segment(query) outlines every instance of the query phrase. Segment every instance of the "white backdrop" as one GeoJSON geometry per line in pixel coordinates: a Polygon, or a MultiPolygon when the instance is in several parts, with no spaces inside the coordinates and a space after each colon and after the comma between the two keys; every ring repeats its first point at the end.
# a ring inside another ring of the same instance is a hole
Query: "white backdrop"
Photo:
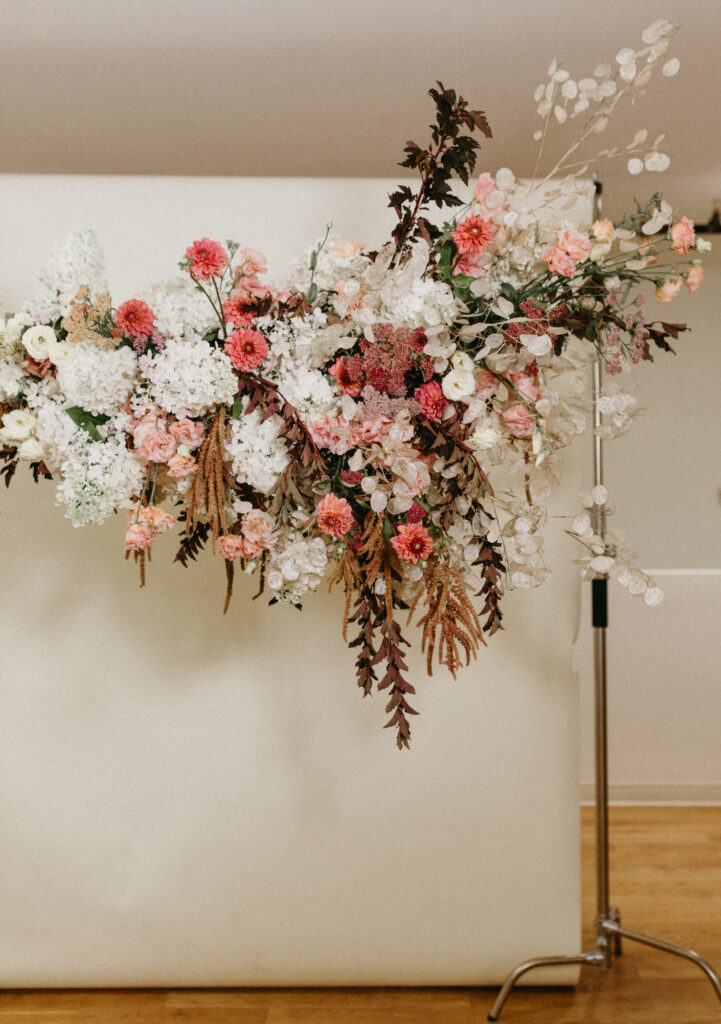
{"type": "MultiPolygon", "coordinates": [[[[0,591],[4,631],[0,733],[1,905],[0,984],[7,986],[494,984],[521,958],[579,951],[578,736],[577,694],[570,653],[577,622],[578,582],[562,540],[551,540],[557,571],[543,594],[513,593],[506,598],[506,628],[455,683],[443,673],[428,681],[418,651],[410,659],[419,710],[411,752],[400,753],[384,723],[383,697],[362,700],[354,682],[353,656],[340,639],[341,600],[321,593],[311,597],[304,613],[251,600],[252,584],[239,585],[228,616],[223,619],[224,568],[209,553],[187,571],[172,564],[174,541],[158,542],[146,590],[138,590],[135,566],[122,560],[123,523],[76,531],[53,504],[52,484],[35,486],[20,473],[0,502],[0,591]]],[[[72,229],[94,227],[106,248],[110,283],[116,305],[145,283],[168,277],[191,240],[207,235],[259,248],[278,269],[282,253],[299,253],[320,235],[330,214],[340,235],[381,243],[393,223],[384,198],[393,182],[368,180],[55,178],[4,176],[0,239],[11,259],[4,270],[0,303],[8,310],[33,291],[35,277],[48,251],[72,229]]],[[[533,984],[573,983],[577,968],[534,976],[533,984]]],[[[570,508],[581,479],[582,452],[567,476],[570,508]]]]}

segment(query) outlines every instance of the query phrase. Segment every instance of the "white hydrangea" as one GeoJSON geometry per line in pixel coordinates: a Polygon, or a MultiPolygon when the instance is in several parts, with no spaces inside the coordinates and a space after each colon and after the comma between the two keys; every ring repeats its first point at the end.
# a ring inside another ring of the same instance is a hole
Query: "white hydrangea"
{"type": "Polygon", "coordinates": [[[318,537],[307,541],[301,534],[290,531],[271,552],[267,571],[266,580],[270,589],[279,592],[278,596],[295,604],[309,591],[316,588],[320,582],[328,564],[327,550],[324,541],[318,537]]]}
{"type": "Polygon", "coordinates": [[[212,348],[200,338],[192,337],[181,339],[169,339],[162,351],[151,357],[147,356],[141,358],[141,368],[151,385],[151,395],[158,406],[178,416],[199,417],[220,405],[232,402],[238,389],[238,381],[228,357],[222,350],[212,348]]]}
{"type": "Polygon", "coordinates": [[[102,250],[94,231],[87,230],[71,234],[65,242],[56,248],[48,260],[40,277],[41,287],[39,294],[28,306],[41,320],[53,320],[66,314],[70,303],[81,286],[87,286],[95,296],[107,289],[102,250]]]}
{"type": "Polygon", "coordinates": [[[102,349],[88,339],[76,345],[70,346],[65,357],[58,366],[57,373],[58,383],[65,396],[68,406],[78,406],[95,415],[112,413],[122,406],[133,388],[138,368],[137,355],[126,346],[115,349],[102,349]]]}
{"type": "Polygon", "coordinates": [[[12,357],[7,357],[0,360],[0,402],[10,401],[16,398],[21,389],[24,376],[22,369],[12,357]]]}
{"type": "Polygon", "coordinates": [[[138,296],[149,305],[155,316],[155,329],[162,337],[179,337],[188,332],[196,333],[202,336],[213,326],[220,327],[207,298],[192,283],[187,277],[152,285],[141,291],[138,296]]]}
{"type": "Polygon", "coordinates": [[[339,394],[327,377],[318,370],[312,369],[306,366],[299,366],[286,374],[278,383],[279,389],[288,402],[295,407],[303,419],[312,418],[323,414],[336,406],[339,399],[339,394]]]}
{"type": "Polygon", "coordinates": [[[272,416],[263,420],[260,410],[256,409],[251,413],[230,421],[230,436],[225,445],[225,457],[231,464],[233,474],[239,482],[246,483],[264,493],[268,493],[275,485],[279,477],[290,461],[289,449],[284,440],[277,435],[281,424],[280,417],[272,416]]]}
{"type": "Polygon", "coordinates": [[[402,289],[392,288],[382,293],[386,314],[389,320],[396,325],[414,327],[420,326],[429,327],[447,326],[453,323],[459,313],[451,289],[447,284],[431,279],[415,278],[410,282],[410,286],[402,289]]]}
{"type": "Polygon", "coordinates": [[[146,469],[131,451],[127,449],[124,437],[112,435],[105,441],[99,442],[92,441],[84,431],[78,430],[70,443],[60,467],[62,478],[57,489],[57,503],[66,505],[66,515],[76,527],[100,523],[119,507],[127,507],[131,499],[141,492],[146,469]]]}

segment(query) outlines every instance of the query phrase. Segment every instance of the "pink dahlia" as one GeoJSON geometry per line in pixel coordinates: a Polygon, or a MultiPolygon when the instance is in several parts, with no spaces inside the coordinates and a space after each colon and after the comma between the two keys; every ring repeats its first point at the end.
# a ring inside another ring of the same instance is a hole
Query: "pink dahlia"
{"type": "Polygon", "coordinates": [[[331,493],[325,496],[317,507],[317,521],[319,529],[323,532],[337,538],[343,537],[351,528],[355,522],[350,505],[344,498],[340,498],[331,493]]]}
{"type": "Polygon", "coordinates": [[[459,223],[451,234],[460,254],[472,253],[481,253],[492,240],[494,233],[494,226],[492,220],[486,220],[476,215],[472,215],[459,223]]]}
{"type": "Polygon", "coordinates": [[[154,314],[146,303],[137,299],[131,299],[122,304],[118,309],[115,320],[117,328],[125,335],[135,338],[146,338],[152,335],[154,327],[154,314]]]}
{"type": "Polygon", "coordinates": [[[400,559],[407,562],[416,563],[421,559],[427,558],[433,547],[433,542],[426,528],[418,522],[399,526],[397,536],[391,538],[391,543],[400,559]]]}
{"type": "Polygon", "coordinates": [[[189,269],[190,274],[195,280],[206,281],[222,272],[228,262],[228,255],[221,244],[208,238],[203,238],[192,243],[185,252],[185,258],[191,261],[189,269]]]}
{"type": "Polygon", "coordinates": [[[447,400],[443,394],[441,386],[438,381],[431,381],[416,390],[413,397],[420,405],[423,412],[427,419],[434,423],[440,422],[447,404],[447,400]]]}
{"type": "Polygon", "coordinates": [[[260,365],[263,361],[267,353],[267,342],[261,333],[255,330],[247,328],[241,328],[230,335],[225,342],[224,348],[234,368],[243,371],[248,371],[260,365]]]}

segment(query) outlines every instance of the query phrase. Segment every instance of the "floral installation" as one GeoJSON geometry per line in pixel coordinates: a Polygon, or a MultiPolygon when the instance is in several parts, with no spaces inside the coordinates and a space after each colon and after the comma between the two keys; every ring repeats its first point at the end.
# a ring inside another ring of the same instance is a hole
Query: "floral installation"
{"type": "MultiPolygon", "coordinates": [[[[296,606],[323,581],[344,591],[343,637],[356,652],[357,680],[365,696],[375,688],[387,694],[386,712],[400,748],[409,745],[414,686],[409,682],[402,628],[416,618],[429,673],[435,660],[455,675],[501,626],[503,590],[541,584],[550,571],[543,558],[543,534],[553,524],[546,504],[561,471],[561,450],[592,423],[584,378],[594,359],[607,371],[601,402],[604,438],[626,431],[637,413],[632,395],[618,383],[630,367],[671,346],[684,327],[654,317],[641,286],[650,284],[660,304],[701,285],[703,244],[687,216],[677,217],[659,192],[616,224],[604,218],[582,227],[563,217],[588,190],[583,144],[603,130],[618,104],[641,93],[661,60],[663,75],[676,74],[678,60],[666,57],[672,25],[658,20],[645,31],[640,49],[625,48],[590,76],[576,80],[554,60],[534,96],[542,123],[535,179],[522,185],[508,168],[478,176],[469,203],[452,192],[452,175],[469,185],[479,147],[475,134],[492,137],[486,117],[440,83],[430,91],[437,113],[428,148],[408,142],[401,166],[419,171],[418,189],[404,183],[389,198],[399,220],[388,243],[377,249],[326,234],[280,288],[266,282],[266,261],[260,252],[205,237],[191,243],[181,258],[179,278],[114,305],[107,290],[97,243],[90,232],[81,233],[56,254],[43,275],[39,296],[3,321],[0,332],[1,472],[8,485],[20,461],[57,485],[57,498],[75,527],[101,522],[120,511],[126,524],[124,551],[138,563],[142,582],[157,537],[175,531],[178,561],[186,567],[207,546],[225,565],[227,610],[236,569],[257,576],[259,591],[296,606]],[[547,173],[539,170],[553,131],[578,118],[582,129],[547,173]],[[441,227],[425,216],[431,203],[455,212],[441,227]]],[[[653,606],[663,595],[637,567],[618,530],[605,541],[593,532],[594,515],[611,504],[605,488],[593,488],[563,528],[581,544],[583,573],[609,575],[653,606]]],[[[627,158],[630,173],[665,170],[670,158],[640,130],[625,149],[607,149],[593,157],[627,158]]]]}

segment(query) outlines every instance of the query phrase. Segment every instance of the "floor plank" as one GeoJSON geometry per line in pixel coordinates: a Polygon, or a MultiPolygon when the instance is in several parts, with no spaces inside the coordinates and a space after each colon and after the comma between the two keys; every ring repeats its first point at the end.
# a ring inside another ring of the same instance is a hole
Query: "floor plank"
{"type": "MultiPolygon", "coordinates": [[[[497,991],[490,989],[431,988],[397,989],[346,988],[342,989],[287,989],[15,991],[0,992],[0,1024],[297,1024],[479,1024],[485,1020],[497,991]]],[[[611,807],[611,892],[628,927],[692,947],[721,969],[721,807],[611,807]]],[[[524,986],[511,995],[501,1019],[507,1024],[708,1024],[721,1020],[721,1007],[708,980],[694,965],[635,943],[625,942],[623,955],[609,972],[585,968],[576,990],[524,986]]],[[[584,949],[592,947],[595,898],[593,809],[582,808],[584,949]]]]}

